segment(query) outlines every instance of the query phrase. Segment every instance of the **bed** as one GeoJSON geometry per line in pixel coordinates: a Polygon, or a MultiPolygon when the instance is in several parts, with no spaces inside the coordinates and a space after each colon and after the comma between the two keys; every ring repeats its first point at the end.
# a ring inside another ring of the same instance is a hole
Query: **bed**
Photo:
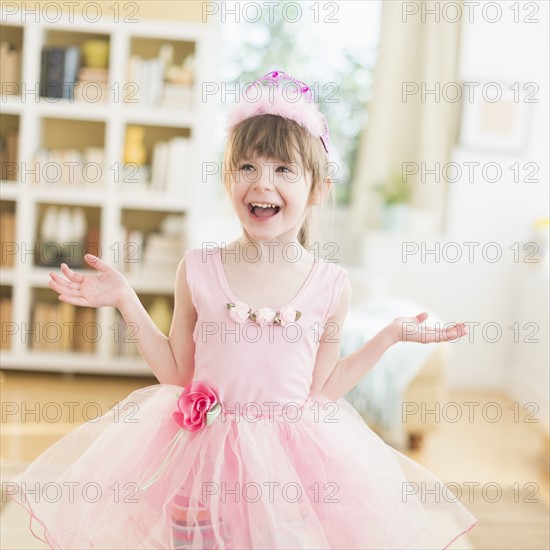
{"type": "MultiPolygon", "coordinates": [[[[437,416],[434,412],[448,401],[446,379],[452,343],[421,344],[406,342],[399,342],[388,350],[376,365],[345,397],[358,411],[372,429],[389,444],[398,449],[418,449],[427,433],[437,428],[437,416]]],[[[340,357],[349,355],[396,317],[413,315],[426,310],[431,315],[426,322],[429,326],[438,322],[445,323],[440,317],[428,308],[410,299],[394,296],[379,295],[368,298],[360,298],[353,301],[342,331],[340,357]]]]}

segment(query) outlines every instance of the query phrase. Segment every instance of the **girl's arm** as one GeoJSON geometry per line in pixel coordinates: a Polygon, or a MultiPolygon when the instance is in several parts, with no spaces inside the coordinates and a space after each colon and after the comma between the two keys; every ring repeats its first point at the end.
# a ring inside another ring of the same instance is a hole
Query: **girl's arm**
{"type": "Polygon", "coordinates": [[[318,352],[311,390],[322,394],[335,402],[349,392],[377,363],[386,351],[394,344],[401,340],[409,342],[425,343],[440,342],[460,338],[467,334],[464,323],[456,324],[443,330],[422,328],[419,324],[427,319],[428,315],[425,311],[415,317],[400,317],[395,319],[353,353],[339,360],[340,342],[343,326],[350,302],[351,290],[349,280],[347,280],[338,306],[333,316],[328,320],[318,352]],[[331,326],[337,327],[338,331],[336,335],[331,335],[331,326]]]}
{"type": "Polygon", "coordinates": [[[126,322],[137,325],[137,346],[141,354],[159,381],[164,384],[186,385],[193,378],[194,364],[194,344],[192,336],[196,318],[196,312],[192,303],[186,277],[184,258],[179,264],[176,275],[174,314],[169,336],[164,335],[152,320],[124,276],[101,260],[91,255],[86,255],[85,260],[100,273],[96,276],[73,272],[65,263],[60,266],[67,280],[50,271],[51,280],[48,285],[58,292],[60,300],[79,306],[90,307],[112,306],[118,308],[126,322]]]}
{"type": "Polygon", "coordinates": [[[379,360],[395,341],[392,333],[386,327],[356,351],[345,358],[339,360],[340,345],[344,323],[351,300],[351,285],[347,277],[339,303],[333,315],[328,319],[318,351],[311,390],[323,394],[331,400],[336,401],[342,397],[356,385],[379,360]]]}
{"type": "Polygon", "coordinates": [[[118,308],[126,322],[133,322],[138,328],[136,336],[138,341],[137,346],[141,354],[161,384],[171,384],[184,386],[191,382],[194,372],[194,360],[195,346],[193,338],[193,332],[197,318],[186,276],[185,258],[180,261],[177,269],[174,296],[174,312],[168,337],[157,327],[141,303],[134,290],[129,287],[129,292],[118,308]]]}

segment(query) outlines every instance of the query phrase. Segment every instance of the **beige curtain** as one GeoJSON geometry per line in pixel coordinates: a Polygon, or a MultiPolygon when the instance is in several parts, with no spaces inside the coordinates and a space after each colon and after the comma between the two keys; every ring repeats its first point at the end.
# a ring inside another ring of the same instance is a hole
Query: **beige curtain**
{"type": "Polygon", "coordinates": [[[432,171],[437,161],[442,166],[450,160],[452,146],[456,142],[460,111],[460,101],[454,102],[458,86],[449,83],[457,83],[460,30],[460,21],[467,17],[462,2],[450,2],[462,10],[462,19],[453,23],[457,11],[447,2],[419,2],[383,1],[379,51],[374,77],[373,98],[369,106],[367,127],[360,139],[357,170],[352,186],[351,221],[353,230],[358,231],[379,227],[381,199],[373,190],[374,185],[383,181],[394,172],[402,173],[403,163],[417,163],[406,166],[409,173],[418,167],[418,174],[408,176],[407,180],[414,185],[411,206],[428,211],[434,217],[436,230],[444,230],[446,184],[441,175],[437,184],[432,174],[421,175],[423,167],[432,171]],[[439,23],[429,12],[439,10],[439,23]],[[439,96],[428,93],[439,87],[439,96]],[[409,13],[414,7],[419,11],[415,14],[409,13]],[[404,96],[404,85],[410,94],[404,96]],[[423,87],[427,94],[422,98],[423,87]]]}

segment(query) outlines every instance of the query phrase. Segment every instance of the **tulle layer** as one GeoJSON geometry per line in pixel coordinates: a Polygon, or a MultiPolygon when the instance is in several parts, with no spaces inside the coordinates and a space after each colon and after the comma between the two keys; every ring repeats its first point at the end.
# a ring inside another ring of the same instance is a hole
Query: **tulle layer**
{"type": "Polygon", "coordinates": [[[333,404],[320,395],[310,395],[305,403],[258,414],[256,408],[225,410],[210,424],[193,433],[181,430],[172,417],[180,387],[161,384],[135,391],[96,422],[89,422],[72,431],[45,452],[5,490],[30,513],[33,533],[53,548],[164,549],[178,548],[261,549],[444,549],[477,521],[427,469],[382,442],[344,398],[333,404]]]}

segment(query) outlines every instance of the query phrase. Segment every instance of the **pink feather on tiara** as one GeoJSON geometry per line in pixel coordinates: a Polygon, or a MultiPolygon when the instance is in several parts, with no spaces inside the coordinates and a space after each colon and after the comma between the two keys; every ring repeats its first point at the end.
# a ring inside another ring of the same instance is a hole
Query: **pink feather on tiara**
{"type": "Polygon", "coordinates": [[[312,91],[307,85],[280,71],[272,71],[245,87],[242,97],[231,108],[228,115],[228,126],[229,130],[244,120],[258,115],[267,114],[277,115],[294,121],[309,131],[313,136],[319,136],[328,154],[328,146],[329,132],[326,120],[315,104],[312,91]],[[293,85],[286,85],[283,89],[280,85],[282,81],[289,81],[293,85]]]}

